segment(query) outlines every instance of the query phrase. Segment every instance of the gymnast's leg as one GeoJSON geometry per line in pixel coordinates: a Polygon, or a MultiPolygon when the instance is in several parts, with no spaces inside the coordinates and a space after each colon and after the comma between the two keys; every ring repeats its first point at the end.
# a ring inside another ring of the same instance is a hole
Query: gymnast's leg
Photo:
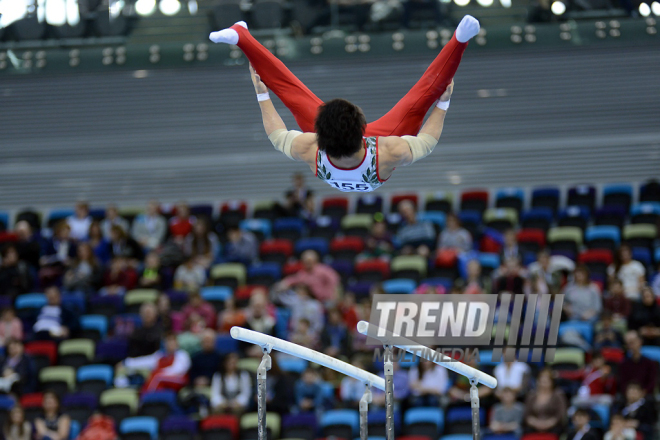
{"type": "Polygon", "coordinates": [[[216,43],[236,44],[242,50],[265,85],[277,95],[291,112],[302,131],[307,132],[314,132],[314,124],[319,106],[324,102],[315,95],[274,55],[251,36],[244,22],[238,22],[231,27],[220,31],[211,33],[209,38],[216,43]]]}
{"type": "Polygon", "coordinates": [[[467,46],[467,42],[479,32],[479,22],[471,16],[465,16],[460,23],[453,37],[443,49],[414,86],[389,112],[379,119],[367,125],[365,132],[365,136],[392,136],[417,135],[422,125],[425,116],[431,106],[438,100],[452,80],[458,68],[463,53],[467,46]]]}

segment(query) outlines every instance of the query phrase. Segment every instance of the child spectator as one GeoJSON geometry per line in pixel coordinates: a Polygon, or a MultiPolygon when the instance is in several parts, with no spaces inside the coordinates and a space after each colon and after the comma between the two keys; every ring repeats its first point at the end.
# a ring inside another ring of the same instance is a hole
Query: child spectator
{"type": "Polygon", "coordinates": [[[292,333],[290,337],[291,342],[304,346],[309,348],[316,349],[318,345],[318,335],[312,329],[309,320],[305,318],[301,318],[294,324],[294,328],[292,333]]]}
{"type": "Polygon", "coordinates": [[[611,368],[605,361],[601,353],[595,352],[589,365],[584,368],[582,382],[573,404],[577,405],[582,404],[593,404],[598,403],[610,406],[616,391],[616,382],[611,368]]]}
{"type": "MultiPolygon", "coordinates": [[[[340,391],[340,395],[343,406],[347,408],[354,408],[358,406],[359,402],[363,395],[365,390],[365,386],[363,382],[354,378],[346,376],[341,380],[340,391]]],[[[351,360],[351,364],[356,367],[362,369],[366,369],[366,365],[362,356],[360,355],[355,355],[351,360]]]]}
{"type": "Polygon", "coordinates": [[[516,401],[516,391],[508,387],[504,387],[498,394],[501,403],[494,405],[489,427],[492,432],[496,434],[501,434],[510,433],[519,436],[522,432],[522,425],[524,410],[522,403],[516,401]]]}
{"type": "Polygon", "coordinates": [[[297,409],[302,412],[311,412],[323,410],[324,397],[320,378],[318,372],[310,367],[308,367],[302,374],[301,378],[295,383],[295,397],[297,409]]]}
{"type": "Polygon", "coordinates": [[[192,315],[195,314],[204,320],[204,328],[211,328],[215,327],[215,310],[211,304],[204,300],[198,292],[192,292],[189,297],[189,302],[185,305],[181,311],[184,321],[185,322],[189,321],[192,315]]]}
{"type": "Polygon", "coordinates": [[[77,241],[87,240],[89,228],[92,222],[92,218],[89,215],[89,206],[87,202],[78,202],[75,207],[75,211],[74,215],[67,217],[66,221],[70,229],[71,238],[77,241]]]}
{"type": "Polygon", "coordinates": [[[609,295],[604,303],[604,309],[611,313],[615,322],[626,321],[631,312],[631,300],[626,297],[625,295],[622,281],[617,278],[609,280],[609,295]]]}
{"type": "Polygon", "coordinates": [[[328,310],[328,322],[324,327],[321,334],[321,345],[324,349],[326,354],[335,357],[348,354],[350,350],[350,337],[348,329],[342,319],[341,312],[336,308],[328,310]]]}
{"type": "Polygon", "coordinates": [[[100,294],[103,295],[124,295],[125,292],[136,287],[138,279],[138,275],[135,269],[129,264],[125,258],[119,257],[113,259],[110,264],[110,268],[106,272],[104,280],[104,288],[101,289],[100,294]]]}
{"type": "Polygon", "coordinates": [[[0,315],[0,347],[5,347],[7,342],[11,339],[22,340],[23,338],[23,326],[21,320],[17,317],[13,308],[9,307],[3,309],[0,315]]]}
{"type": "Polygon", "coordinates": [[[660,306],[657,302],[654,294],[649,286],[643,286],[641,293],[641,301],[633,304],[632,310],[628,320],[628,329],[637,331],[642,338],[644,345],[660,345],[660,306]]]}
{"type": "Polygon", "coordinates": [[[566,440],[600,440],[600,436],[590,425],[590,413],[585,409],[580,408],[576,410],[572,417],[573,429],[567,434],[566,440]]]}
{"type": "Polygon", "coordinates": [[[238,354],[229,352],[226,356],[218,372],[213,376],[211,386],[211,405],[213,410],[217,412],[239,414],[243,413],[247,409],[252,391],[251,379],[247,371],[238,371],[238,354]]]}
{"type": "Polygon", "coordinates": [[[438,249],[452,249],[458,252],[469,252],[472,248],[472,238],[470,233],[465,229],[461,227],[460,221],[456,215],[451,213],[446,216],[446,228],[441,232],[437,246],[438,249]]]}
{"type": "Polygon", "coordinates": [[[69,291],[79,291],[89,294],[96,291],[101,284],[103,276],[101,268],[97,260],[89,243],[80,243],[77,248],[77,255],[68,270],[65,272],[63,280],[64,287],[69,291]]]}
{"type": "Polygon", "coordinates": [[[159,255],[155,252],[150,252],[145,259],[145,264],[139,279],[138,283],[141,288],[151,288],[160,290],[164,288],[164,283],[160,259],[159,255]]]}
{"type": "Polygon", "coordinates": [[[627,427],[625,418],[620,414],[613,414],[611,418],[609,431],[604,435],[604,440],[636,440],[636,432],[634,428],[627,427]]]}
{"type": "Polygon", "coordinates": [[[598,351],[605,347],[612,347],[621,348],[623,345],[623,335],[618,329],[614,328],[612,314],[607,310],[602,313],[600,320],[596,325],[596,330],[594,338],[594,348],[598,351]]]}
{"type": "Polygon", "coordinates": [[[174,285],[175,289],[191,292],[198,291],[201,287],[205,285],[207,278],[205,268],[197,263],[195,257],[188,257],[185,262],[176,269],[174,276],[174,285]]]}
{"type": "Polygon", "coordinates": [[[634,429],[639,433],[643,433],[644,439],[649,440],[653,438],[654,425],[657,420],[657,414],[655,410],[653,402],[645,398],[645,392],[640,383],[632,381],[628,385],[625,392],[625,403],[618,405],[614,408],[614,412],[621,414],[624,418],[626,427],[634,429]]]}

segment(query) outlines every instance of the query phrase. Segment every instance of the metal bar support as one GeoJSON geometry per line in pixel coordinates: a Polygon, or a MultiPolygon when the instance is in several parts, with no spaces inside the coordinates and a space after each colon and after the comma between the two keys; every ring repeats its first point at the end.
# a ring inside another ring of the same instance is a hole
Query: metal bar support
{"type": "Polygon", "coordinates": [[[257,371],[258,413],[258,440],[267,440],[266,409],[266,389],[267,371],[271,369],[272,364],[270,355],[269,354],[272,347],[267,344],[263,346],[262,345],[263,357],[257,371]]]}
{"type": "Polygon", "coordinates": [[[360,428],[360,440],[367,440],[368,436],[368,404],[372,402],[372,395],[371,390],[369,384],[365,384],[365,390],[363,395],[359,402],[360,428]]]}
{"type": "Polygon", "coordinates": [[[392,345],[384,345],[385,352],[384,353],[384,364],[385,386],[386,408],[386,440],[394,440],[394,419],[393,412],[394,408],[393,385],[393,349],[392,345]]]}
{"type": "Polygon", "coordinates": [[[476,379],[471,378],[470,381],[471,386],[470,389],[470,397],[472,413],[472,426],[473,440],[480,440],[481,436],[480,429],[480,405],[479,394],[477,386],[478,382],[476,379]]]}

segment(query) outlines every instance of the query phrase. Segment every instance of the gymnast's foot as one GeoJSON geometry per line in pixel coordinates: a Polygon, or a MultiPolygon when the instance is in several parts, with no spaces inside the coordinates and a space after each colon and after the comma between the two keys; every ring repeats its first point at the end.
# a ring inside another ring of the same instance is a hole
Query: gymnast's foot
{"type": "Polygon", "coordinates": [[[456,38],[459,42],[464,43],[468,42],[471,38],[477,35],[480,29],[480,25],[478,20],[470,15],[467,15],[463,17],[456,30],[455,33],[456,38]]]}
{"type": "MultiPolygon", "coordinates": [[[[212,32],[209,36],[209,39],[215,43],[223,43],[235,45],[239,42],[239,36],[237,31],[231,28],[227,28],[216,32],[212,32]]],[[[247,24],[243,21],[238,21],[234,26],[238,25],[244,27],[242,28],[248,29],[247,24]]]]}

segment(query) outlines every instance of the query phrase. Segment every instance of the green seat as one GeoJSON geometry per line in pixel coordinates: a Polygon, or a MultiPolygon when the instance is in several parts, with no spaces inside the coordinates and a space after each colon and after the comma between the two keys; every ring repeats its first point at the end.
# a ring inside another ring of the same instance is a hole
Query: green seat
{"type": "Polygon", "coordinates": [[[50,367],[46,367],[41,369],[39,373],[39,381],[42,385],[42,388],[45,390],[53,388],[56,394],[60,395],[57,385],[50,387],[47,385],[50,383],[62,383],[66,385],[66,391],[72,392],[75,388],[76,378],[76,373],[74,368],[70,366],[54,366],[50,367]]]}
{"type": "Polygon", "coordinates": [[[78,368],[93,360],[95,355],[95,342],[90,339],[69,339],[61,342],[58,349],[59,359],[59,364],[78,368]]]}
{"type": "Polygon", "coordinates": [[[425,207],[425,211],[440,211],[446,214],[452,211],[453,203],[454,198],[452,193],[445,191],[437,191],[439,192],[431,193],[427,194],[426,198],[425,207]]]}
{"type": "Polygon", "coordinates": [[[405,256],[398,256],[392,259],[390,265],[392,276],[394,278],[409,278],[417,280],[425,277],[427,272],[427,260],[423,257],[419,255],[407,255],[405,256]]]}
{"type": "Polygon", "coordinates": [[[513,228],[518,224],[518,214],[514,208],[491,208],[484,211],[483,220],[488,227],[501,231],[513,228]]]}
{"type": "Polygon", "coordinates": [[[100,396],[99,401],[100,406],[104,407],[116,405],[124,405],[130,408],[131,414],[137,414],[139,399],[137,390],[129,388],[115,388],[104,391],[100,396]]]}
{"type": "Polygon", "coordinates": [[[370,214],[350,214],[343,217],[341,221],[341,227],[346,235],[365,236],[369,234],[373,221],[373,216],[370,214]]]}
{"type": "Polygon", "coordinates": [[[199,336],[188,332],[178,334],[177,339],[180,348],[185,351],[192,355],[200,351],[201,349],[201,340],[199,336]]]}
{"type": "Polygon", "coordinates": [[[119,209],[119,212],[120,216],[129,219],[133,219],[139,215],[144,214],[145,212],[145,208],[143,207],[134,206],[132,207],[123,207],[119,209]]]}
{"type": "MultiPolygon", "coordinates": [[[[269,427],[272,433],[272,438],[278,438],[280,430],[281,425],[281,421],[280,417],[278,413],[270,412],[266,412],[266,424],[268,429],[269,427]]],[[[240,427],[241,431],[252,429],[257,429],[259,425],[258,413],[248,413],[243,415],[240,420],[240,427]]]]}
{"type": "Polygon", "coordinates": [[[627,241],[634,239],[648,239],[652,240],[656,238],[657,234],[657,229],[655,225],[641,223],[639,224],[630,224],[625,226],[623,230],[623,239],[627,241]]]}
{"type": "Polygon", "coordinates": [[[574,365],[578,368],[584,367],[585,363],[585,353],[581,349],[575,348],[557,348],[555,354],[553,361],[547,363],[551,365],[562,364],[570,364],[574,365]]]}
{"type": "Polygon", "coordinates": [[[124,301],[127,306],[140,305],[144,303],[156,303],[159,293],[157,289],[134,289],[129,291],[125,294],[124,301]]]}
{"type": "Polygon", "coordinates": [[[235,279],[239,286],[245,285],[246,279],[246,269],[244,265],[240,263],[226,263],[224,264],[220,264],[214,265],[211,269],[210,273],[213,280],[216,280],[226,278],[235,279]]]}
{"type": "Polygon", "coordinates": [[[579,227],[569,226],[564,227],[556,227],[552,228],[548,231],[547,238],[548,243],[553,251],[557,250],[564,251],[568,251],[575,255],[579,252],[583,242],[582,231],[579,227]]]}
{"type": "Polygon", "coordinates": [[[238,360],[237,364],[237,368],[240,370],[255,374],[257,373],[257,370],[260,364],[260,360],[252,358],[244,358],[238,360]]]}

